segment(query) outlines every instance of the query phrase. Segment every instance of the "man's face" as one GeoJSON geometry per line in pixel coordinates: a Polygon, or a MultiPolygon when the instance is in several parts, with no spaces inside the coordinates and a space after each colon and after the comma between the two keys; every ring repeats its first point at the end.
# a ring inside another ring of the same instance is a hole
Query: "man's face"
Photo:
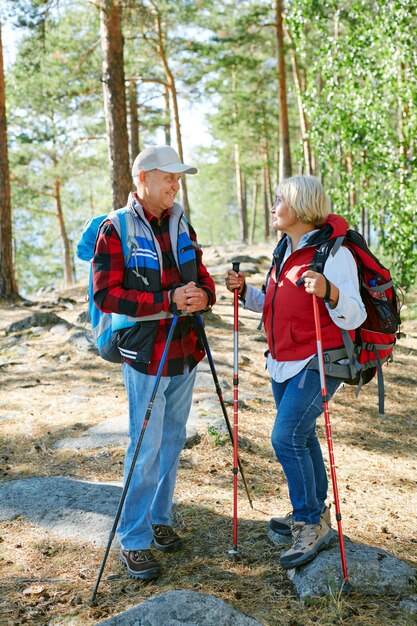
{"type": "Polygon", "coordinates": [[[144,208],[158,217],[161,215],[164,210],[172,207],[177,193],[180,187],[181,174],[173,174],[154,169],[148,172],[141,173],[140,180],[140,185],[138,192],[142,201],[144,208]]]}

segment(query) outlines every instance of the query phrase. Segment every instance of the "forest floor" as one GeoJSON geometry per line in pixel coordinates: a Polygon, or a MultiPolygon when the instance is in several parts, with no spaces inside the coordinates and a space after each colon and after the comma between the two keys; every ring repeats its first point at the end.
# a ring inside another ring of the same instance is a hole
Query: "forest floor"
{"type": "MultiPolygon", "coordinates": [[[[274,408],[268,375],[264,368],[265,343],[255,340],[260,316],[240,309],[239,357],[239,391],[255,394],[239,412],[241,454],[255,509],[250,508],[243,488],[239,492],[239,545],[243,559],[237,564],[227,558],[232,542],[232,449],[226,438],[208,431],[197,446],[182,452],[176,491],[176,524],[186,541],[183,552],[159,555],[164,574],[154,583],[141,583],[128,578],[112,550],[95,607],[88,604],[104,551],[86,542],[63,540],[20,517],[0,524],[1,624],[90,625],[154,596],[174,589],[188,589],[218,596],[266,626],[302,626],[312,624],[412,624],[412,616],[398,609],[398,598],[365,595],[356,589],[349,596],[332,595],[303,602],[295,597],[286,574],[279,566],[277,547],[267,540],[269,517],[287,513],[290,509],[285,479],[271,449],[270,434],[274,419],[274,408]],[[105,576],[110,572],[119,575],[109,581],[105,576]]],[[[127,407],[120,369],[85,351],[78,351],[74,344],[64,344],[61,335],[22,331],[12,346],[3,330],[11,323],[35,313],[41,303],[73,324],[85,307],[83,285],[61,293],[53,292],[38,299],[35,307],[0,305],[0,478],[2,482],[37,476],[68,476],[83,480],[105,482],[121,480],[124,450],[118,446],[103,452],[54,449],[55,440],[78,435],[105,418],[126,413],[127,407]]],[[[385,416],[378,415],[376,382],[369,383],[356,400],[354,387],[341,388],[330,405],[332,428],[344,532],[353,541],[381,548],[416,567],[416,506],[417,304],[410,296],[403,313],[405,338],[396,345],[394,363],[384,367],[386,390],[385,416]]],[[[215,363],[229,370],[229,397],[233,379],[233,300],[218,275],[218,301],[206,329],[215,363]]],[[[259,271],[251,277],[251,283],[260,286],[267,270],[271,247],[255,248],[244,253],[266,257],[259,271]]],[[[224,263],[222,249],[206,249],[206,264],[224,263]]],[[[318,429],[327,459],[323,420],[318,429]]]]}

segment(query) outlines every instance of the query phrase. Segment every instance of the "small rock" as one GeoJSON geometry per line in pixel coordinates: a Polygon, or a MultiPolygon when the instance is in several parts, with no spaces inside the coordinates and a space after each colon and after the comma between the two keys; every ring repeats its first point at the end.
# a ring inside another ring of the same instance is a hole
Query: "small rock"
{"type": "Polygon", "coordinates": [[[64,323],[60,323],[55,325],[50,328],[50,332],[54,335],[62,335],[68,332],[69,326],[65,321],[64,323]]]}
{"type": "Polygon", "coordinates": [[[408,595],[403,598],[398,605],[400,609],[414,614],[417,613],[417,595],[408,595]]]}

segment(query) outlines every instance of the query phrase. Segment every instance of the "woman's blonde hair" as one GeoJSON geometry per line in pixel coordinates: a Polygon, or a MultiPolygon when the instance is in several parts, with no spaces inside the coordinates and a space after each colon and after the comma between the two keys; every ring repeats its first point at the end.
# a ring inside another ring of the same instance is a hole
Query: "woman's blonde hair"
{"type": "Polygon", "coordinates": [[[312,224],[319,227],[324,222],[330,211],[330,201],[321,183],[318,178],[309,175],[301,176],[296,175],[285,179],[281,181],[277,188],[277,194],[300,219],[304,223],[312,224]]]}

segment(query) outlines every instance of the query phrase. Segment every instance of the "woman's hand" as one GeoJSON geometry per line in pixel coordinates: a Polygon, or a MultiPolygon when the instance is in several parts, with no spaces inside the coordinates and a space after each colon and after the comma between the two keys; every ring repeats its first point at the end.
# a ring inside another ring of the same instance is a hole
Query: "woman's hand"
{"type": "Polygon", "coordinates": [[[235,270],[229,269],[225,278],[225,282],[227,289],[231,292],[237,289],[240,296],[245,288],[245,274],[241,271],[237,272],[233,271],[235,270]]]}
{"type": "MultiPolygon", "coordinates": [[[[311,270],[307,270],[301,276],[304,280],[304,285],[306,292],[312,295],[315,295],[320,298],[324,298],[326,295],[326,279],[323,274],[315,272],[311,270]]],[[[339,290],[334,284],[329,281],[330,288],[329,301],[330,308],[334,308],[337,306],[339,295],[339,290]]]]}

